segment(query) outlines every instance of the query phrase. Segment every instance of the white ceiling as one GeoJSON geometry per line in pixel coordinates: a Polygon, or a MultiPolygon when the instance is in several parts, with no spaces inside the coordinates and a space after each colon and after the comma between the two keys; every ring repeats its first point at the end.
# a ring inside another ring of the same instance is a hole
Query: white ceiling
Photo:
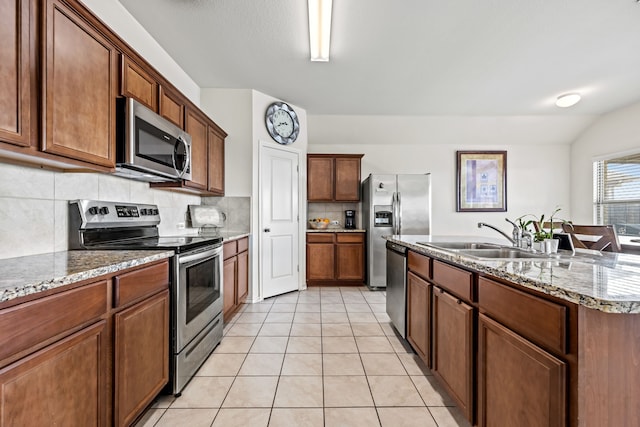
{"type": "Polygon", "coordinates": [[[201,87],[252,88],[302,107],[310,114],[410,115],[600,115],[640,100],[640,3],[630,0],[334,0],[331,57],[328,63],[309,62],[306,0],[119,0],[124,6],[201,87]],[[583,92],[583,101],[570,109],[559,109],[552,104],[558,94],[574,91],[583,92]]]}

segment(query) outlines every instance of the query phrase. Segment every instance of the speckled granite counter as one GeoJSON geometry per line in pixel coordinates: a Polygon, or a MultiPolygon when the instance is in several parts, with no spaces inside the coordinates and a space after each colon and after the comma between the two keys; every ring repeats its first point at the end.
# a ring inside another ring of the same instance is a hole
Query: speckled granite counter
{"type": "Polygon", "coordinates": [[[13,258],[0,260],[0,302],[40,292],[89,279],[173,256],[173,251],[82,251],[67,251],[13,258]]]}
{"type": "Polygon", "coordinates": [[[222,236],[224,242],[236,240],[246,237],[250,236],[250,233],[247,231],[220,231],[220,236],[222,236]]]}
{"type": "Polygon", "coordinates": [[[306,229],[307,233],[363,233],[367,231],[363,229],[355,229],[333,228],[328,228],[326,229],[306,229]]]}
{"type": "MultiPolygon", "coordinates": [[[[457,264],[461,266],[507,280],[516,284],[554,296],[590,308],[611,313],[640,313],[640,256],[635,255],[606,253],[580,253],[573,256],[568,252],[561,252],[558,258],[543,259],[495,260],[477,259],[452,252],[417,244],[418,241],[435,242],[454,241],[487,242],[495,243],[496,240],[476,236],[472,237],[421,236],[396,235],[384,237],[389,241],[405,246],[420,253],[457,264]]],[[[506,244],[503,239],[500,244],[506,244]]]]}

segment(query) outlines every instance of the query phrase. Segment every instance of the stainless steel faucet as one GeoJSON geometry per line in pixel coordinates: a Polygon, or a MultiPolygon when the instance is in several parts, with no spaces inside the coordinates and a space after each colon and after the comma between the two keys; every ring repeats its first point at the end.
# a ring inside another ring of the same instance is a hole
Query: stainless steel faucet
{"type": "Polygon", "coordinates": [[[507,239],[515,246],[517,246],[517,241],[512,238],[502,231],[494,226],[491,225],[483,222],[479,222],[478,224],[478,228],[487,227],[492,229],[504,236],[507,239]]]}
{"type": "Polygon", "coordinates": [[[512,237],[510,237],[505,233],[492,225],[481,222],[478,223],[478,228],[487,227],[492,229],[496,231],[502,235],[510,241],[514,247],[524,248],[528,249],[532,249],[534,238],[532,233],[519,227],[516,223],[512,221],[507,218],[504,219],[513,226],[512,237]]]}

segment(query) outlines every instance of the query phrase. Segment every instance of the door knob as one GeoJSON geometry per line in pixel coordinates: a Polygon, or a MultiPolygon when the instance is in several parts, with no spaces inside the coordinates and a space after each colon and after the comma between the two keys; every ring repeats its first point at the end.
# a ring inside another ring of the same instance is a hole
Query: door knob
{"type": "Polygon", "coordinates": [[[265,232],[267,233],[271,231],[270,228],[265,228],[264,231],[265,232]]]}

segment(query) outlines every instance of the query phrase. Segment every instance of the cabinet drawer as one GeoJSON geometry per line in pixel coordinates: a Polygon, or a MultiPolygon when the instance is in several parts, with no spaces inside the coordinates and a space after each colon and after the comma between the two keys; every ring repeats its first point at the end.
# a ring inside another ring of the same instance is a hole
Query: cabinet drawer
{"type": "Polygon", "coordinates": [[[169,275],[168,260],[161,263],[115,277],[114,281],[115,285],[114,290],[114,307],[125,305],[144,296],[150,295],[168,287],[169,279],[169,275]]]}
{"type": "Polygon", "coordinates": [[[494,319],[531,341],[550,350],[562,353],[567,353],[567,308],[563,306],[512,288],[486,278],[480,278],[478,283],[479,309],[494,319]]]}
{"type": "Polygon", "coordinates": [[[430,258],[426,256],[410,251],[408,253],[408,269],[418,275],[425,279],[431,279],[431,267],[430,258]]]}
{"type": "Polygon", "coordinates": [[[338,243],[360,243],[364,242],[364,237],[362,233],[336,233],[336,239],[338,243]]]}
{"type": "Polygon", "coordinates": [[[236,240],[224,243],[223,248],[223,259],[227,259],[237,254],[237,240],[236,240]]]}
{"type": "Polygon", "coordinates": [[[0,360],[40,344],[53,337],[98,318],[107,312],[107,281],[102,281],[22,304],[0,311],[0,328],[3,332],[0,336],[0,360]]]}
{"type": "Polygon", "coordinates": [[[333,243],[334,241],[334,233],[307,233],[307,243],[333,243]]]}
{"type": "Polygon", "coordinates": [[[472,300],[472,295],[473,275],[471,272],[454,267],[436,260],[433,260],[433,281],[440,286],[450,291],[460,297],[470,301],[472,300]]]}
{"type": "Polygon", "coordinates": [[[247,237],[237,240],[237,252],[240,253],[248,250],[248,237],[247,237]]]}

